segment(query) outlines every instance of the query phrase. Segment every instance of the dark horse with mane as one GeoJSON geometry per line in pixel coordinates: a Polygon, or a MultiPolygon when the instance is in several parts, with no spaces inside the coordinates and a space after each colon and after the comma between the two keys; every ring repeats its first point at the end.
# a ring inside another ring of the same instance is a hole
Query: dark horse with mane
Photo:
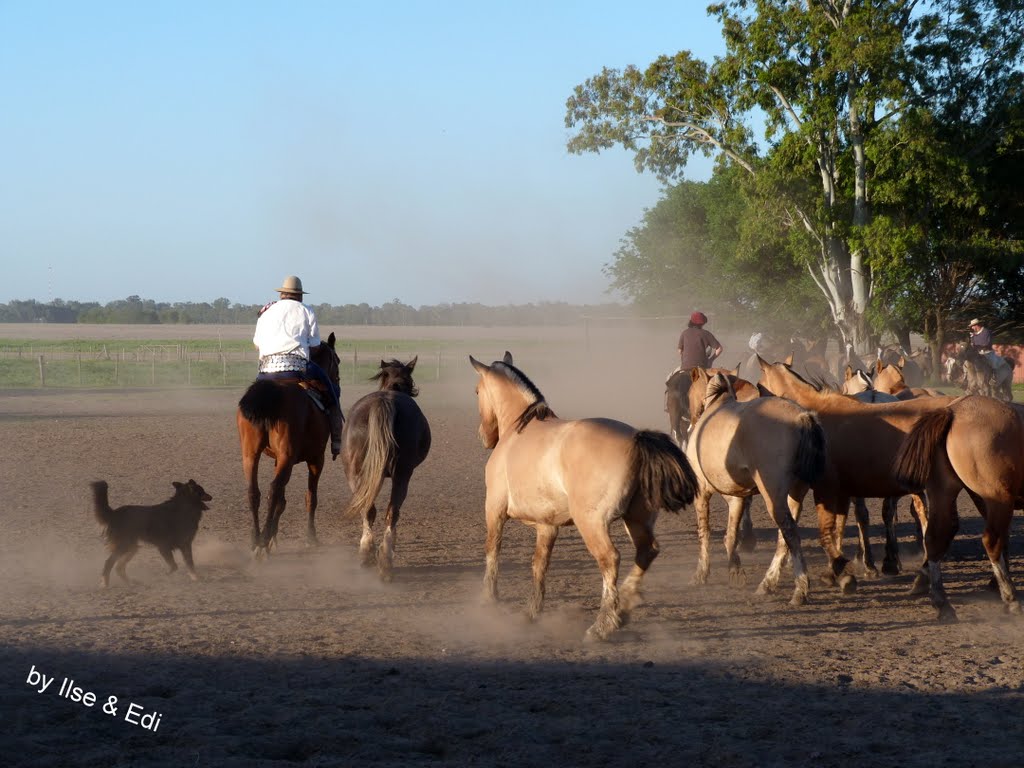
{"type": "MultiPolygon", "coordinates": [[[[265,555],[276,540],[279,520],[286,506],[285,489],[295,464],[306,462],[308,469],[306,508],[308,518],[307,539],[312,545],[317,543],[314,521],[317,504],[317,488],[324,464],[325,450],[330,434],[330,428],[323,404],[323,396],[314,401],[316,383],[302,381],[298,377],[280,380],[256,380],[240,399],[236,418],[239,434],[249,504],[253,519],[252,546],[257,557],[265,555]],[[271,482],[266,521],[261,532],[259,523],[259,510],[261,499],[258,480],[259,457],[264,453],[275,460],[274,476],[271,482]]],[[[339,380],[339,359],[334,349],[336,335],[332,332],[324,343],[310,350],[311,360],[322,367],[336,385],[339,380]]]]}
{"type": "Polygon", "coordinates": [[[413,471],[427,456],[432,442],[428,421],[413,398],[419,393],[411,377],[418,358],[414,357],[407,365],[393,359],[389,363],[381,360],[379,372],[371,379],[379,382],[379,389],[359,399],[352,407],[343,430],[341,456],[352,495],[346,516],[359,514],[363,521],[363,530],[359,549],[363,566],[372,566],[376,561],[381,579],[391,581],[396,527],[413,471]],[[377,513],[375,500],[387,476],[392,480],[385,521],[386,528],[378,552],[374,550],[373,524],[377,513]]]}

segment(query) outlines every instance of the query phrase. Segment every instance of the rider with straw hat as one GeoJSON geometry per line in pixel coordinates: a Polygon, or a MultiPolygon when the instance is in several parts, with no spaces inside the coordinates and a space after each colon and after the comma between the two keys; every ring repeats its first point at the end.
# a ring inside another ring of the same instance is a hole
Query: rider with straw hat
{"type": "Polygon", "coordinates": [[[253,340],[259,351],[259,378],[278,378],[293,377],[297,374],[318,380],[324,384],[328,395],[327,414],[331,429],[332,458],[336,458],[341,449],[341,431],[343,419],[340,403],[340,391],[322,368],[310,359],[310,348],[319,346],[321,342],[317,320],[312,310],[301,302],[305,292],[298,276],[288,275],[278,289],[279,300],[268,303],[260,311],[253,340]]]}

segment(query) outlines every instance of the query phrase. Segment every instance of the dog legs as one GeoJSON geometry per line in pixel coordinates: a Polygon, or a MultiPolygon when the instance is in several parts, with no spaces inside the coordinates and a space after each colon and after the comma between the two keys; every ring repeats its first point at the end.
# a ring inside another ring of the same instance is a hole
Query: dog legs
{"type": "Polygon", "coordinates": [[[159,551],[169,568],[168,574],[173,574],[178,568],[174,558],[172,549],[169,547],[160,547],[159,551]]]}
{"type": "Polygon", "coordinates": [[[201,579],[195,568],[193,560],[191,542],[187,542],[181,547],[180,547],[185,564],[190,576],[193,581],[200,581],[201,579]]]}
{"type": "Polygon", "coordinates": [[[103,576],[103,587],[109,586],[109,575],[113,566],[118,575],[125,583],[132,584],[132,580],[128,577],[125,571],[126,565],[134,556],[137,552],[138,548],[137,544],[133,544],[128,547],[124,547],[116,549],[107,560],[104,567],[103,576]]]}

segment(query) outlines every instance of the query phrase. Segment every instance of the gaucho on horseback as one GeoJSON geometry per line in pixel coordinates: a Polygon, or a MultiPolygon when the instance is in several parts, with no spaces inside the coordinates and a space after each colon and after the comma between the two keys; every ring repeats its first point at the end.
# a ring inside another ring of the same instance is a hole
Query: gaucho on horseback
{"type": "Polygon", "coordinates": [[[332,459],[336,459],[341,450],[341,434],[343,419],[340,403],[340,390],[321,367],[310,359],[310,348],[321,345],[318,323],[313,311],[301,302],[304,292],[301,280],[295,276],[287,276],[277,290],[280,296],[279,300],[268,303],[260,311],[253,340],[259,351],[259,371],[257,379],[307,378],[322,383],[326,401],[327,415],[330,426],[332,459]]]}

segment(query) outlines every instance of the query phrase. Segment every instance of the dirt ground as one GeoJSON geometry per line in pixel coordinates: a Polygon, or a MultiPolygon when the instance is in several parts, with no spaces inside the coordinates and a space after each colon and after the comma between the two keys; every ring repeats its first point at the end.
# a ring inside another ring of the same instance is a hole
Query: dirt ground
{"type": "MultiPolygon", "coordinates": [[[[692,511],[659,520],[660,555],[646,579],[647,603],[609,643],[582,644],[600,600],[600,574],[574,529],[566,529],[556,545],[548,581],[547,613],[534,625],[523,619],[533,544],[531,530],[512,521],[507,527],[499,580],[503,601],[497,608],[481,605],[485,451],[477,440],[473,373],[467,364],[465,376],[444,384],[421,383],[420,403],[433,428],[432,454],[415,475],[400,523],[394,583],[384,584],[357,565],[358,521],[340,519],[348,494],[340,465],[328,465],[322,482],[318,549],[304,546],[304,467],[291,479],[278,552],[266,563],[253,564],[247,550],[249,525],[234,420],[236,390],[26,391],[0,393],[0,574],[0,760],[7,766],[643,765],[772,766],[1020,766],[1024,761],[1024,619],[1007,615],[985,587],[991,573],[979,539],[981,519],[962,497],[962,528],[944,573],[961,622],[939,626],[925,598],[907,597],[911,574],[861,581],[858,592],[844,596],[816,581],[806,607],[788,606],[789,584],[776,596],[755,596],[776,536],[759,501],[753,506],[760,545],[745,560],[748,584],[730,586],[720,543],[725,505],[716,505],[711,584],[693,586],[697,542],[692,511]],[[140,585],[97,587],[105,550],[90,508],[88,481],[107,479],[113,504],[160,502],[171,494],[171,481],[195,478],[214,496],[195,542],[199,584],[180,572],[169,576],[153,548],[144,548],[128,569],[140,585]],[[91,708],[56,693],[65,676],[97,698],[91,708]],[[117,715],[102,710],[114,695],[117,715]]],[[[622,371],[583,391],[555,373],[554,361],[517,360],[563,417],[604,415],[662,429],[661,378],[639,371],[630,398],[622,371]]],[[[801,530],[809,565],[816,574],[825,565],[809,513],[801,530]]],[[[904,507],[900,529],[905,568],[918,558],[904,507]]],[[[1022,526],[1014,523],[1012,569],[1021,571],[1022,526]]],[[[879,505],[871,502],[876,559],[882,554],[879,505]]],[[[347,386],[342,399],[350,405],[368,386],[347,386]]],[[[623,532],[615,531],[624,562],[632,556],[623,532]]]]}

